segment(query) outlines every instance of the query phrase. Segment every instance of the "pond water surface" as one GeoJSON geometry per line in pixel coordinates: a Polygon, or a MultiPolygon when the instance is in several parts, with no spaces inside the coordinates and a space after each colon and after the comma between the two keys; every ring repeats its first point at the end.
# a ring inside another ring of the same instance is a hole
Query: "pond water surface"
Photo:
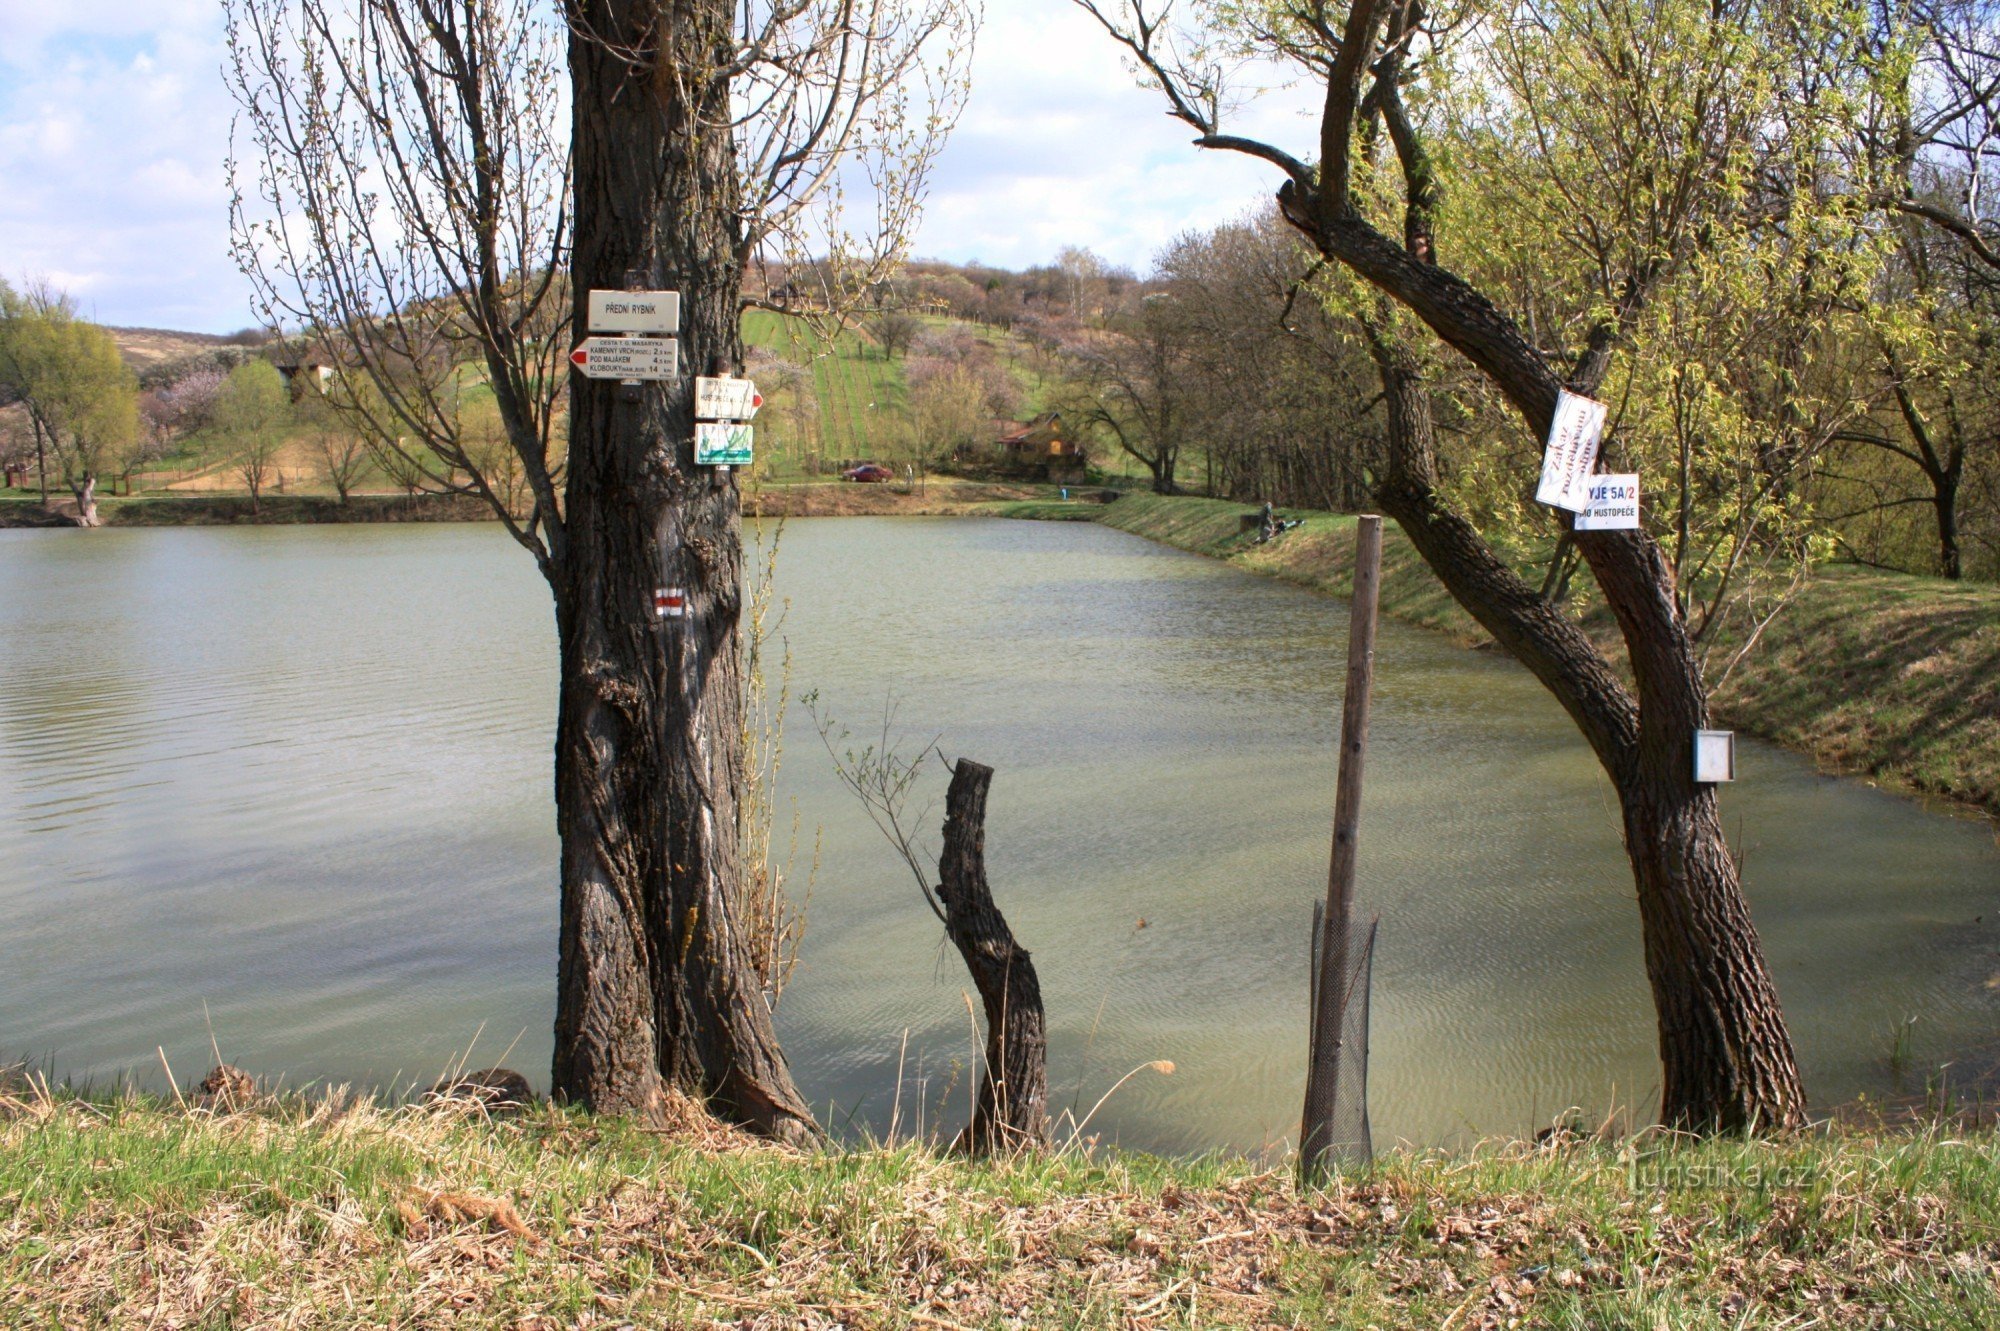
{"type": "MultiPolygon", "coordinates": [[[[261,1074],[398,1086],[429,1079],[458,1055],[517,1066],[545,1084],[554,981],[555,845],[549,787],[555,679],[552,611],[530,561],[494,526],[0,532],[0,1056],[25,1055],[81,1080],[187,1081],[220,1054],[261,1074]]],[[[788,523],[777,564],[793,695],[816,689],[822,711],[872,740],[889,705],[909,751],[929,742],[996,767],[986,847],[997,898],[1041,970],[1057,1102],[1081,1114],[1135,1065],[1164,1058],[1177,1070],[1136,1076],[1100,1109],[1088,1130],[1154,1150],[1265,1149],[1296,1131],[1302,1073],[1310,903],[1323,891],[1345,630],[1345,604],[1096,526],[973,519],[824,519],[788,523]]],[[[1372,1103],[1378,1142],[1532,1132],[1566,1108],[1650,1110],[1659,1087],[1633,894],[1610,790],[1561,711],[1512,663],[1384,623],[1361,845],[1363,909],[1382,916],[1374,995],[1372,1103]]],[[[1751,743],[1724,811],[1816,1103],[1921,1088],[1927,1071],[1990,1045],[2000,1013],[2000,856],[1991,827],[1815,773],[1803,758],[1751,743]]],[[[796,879],[812,878],[809,934],[778,1023],[801,1086],[837,1131],[883,1132],[892,1118],[948,1128],[964,1115],[970,1030],[963,971],[889,848],[838,784],[808,718],[793,708],[780,775],[781,843],[797,807],[796,879]]],[[[940,821],[944,773],[932,772],[927,827],[940,821]]]]}

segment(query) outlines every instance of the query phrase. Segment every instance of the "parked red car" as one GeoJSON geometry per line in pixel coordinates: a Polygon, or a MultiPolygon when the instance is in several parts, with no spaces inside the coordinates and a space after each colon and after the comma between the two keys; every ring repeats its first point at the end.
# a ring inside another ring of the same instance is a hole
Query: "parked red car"
{"type": "Polygon", "coordinates": [[[843,480],[852,482],[869,483],[881,483],[891,481],[894,477],[894,473],[886,467],[871,463],[863,463],[844,471],[841,475],[843,480]]]}

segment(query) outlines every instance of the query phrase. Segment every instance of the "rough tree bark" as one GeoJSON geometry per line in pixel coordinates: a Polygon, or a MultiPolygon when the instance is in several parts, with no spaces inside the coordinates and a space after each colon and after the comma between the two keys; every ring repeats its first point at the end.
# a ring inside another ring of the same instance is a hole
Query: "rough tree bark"
{"type": "Polygon", "coordinates": [[[986,800],[994,770],[963,758],[955,765],[947,796],[938,895],[944,906],[947,933],[963,958],[982,1000],[986,1025],[985,1061],[972,1119],[957,1141],[956,1148],[977,1155],[1034,1148],[1047,1140],[1046,1029],[1038,978],[1029,953],[1021,948],[994,901],[986,877],[983,854],[986,800]]]}
{"type": "Polygon", "coordinates": [[[1619,619],[1632,658],[1636,699],[1573,620],[1514,573],[1468,521],[1445,505],[1435,490],[1435,436],[1430,401],[1418,359],[1380,324],[1369,331],[1388,406],[1388,466],[1376,495],[1454,597],[1551,691],[1573,718],[1613,782],[1623,810],[1626,847],[1637,889],[1647,970],[1654,998],[1662,1074],[1662,1121],[1694,1131],[1739,1131],[1797,1125],[1803,1118],[1804,1096],[1789,1035],[1722,829],[1713,790],[1692,780],[1692,732],[1707,725],[1706,696],[1697,662],[1674,603],[1672,573],[1657,545],[1640,533],[1607,550],[1603,532],[1576,535],[1619,619]]]}
{"type": "Polygon", "coordinates": [[[599,1111],[651,1114],[669,1087],[704,1097],[716,1111],[767,1136],[800,1141],[818,1133],[785,1063],[738,921],[737,808],[744,776],[740,731],[741,508],[733,474],[693,466],[692,368],[740,363],[739,193],[725,67],[733,56],[731,0],[569,0],[576,234],[572,274],[578,311],[592,288],[668,289],[682,292],[681,378],[628,393],[615,383],[573,377],[564,537],[552,571],[563,666],[556,757],[563,893],[554,1090],[599,1111]],[[684,588],[685,617],[656,617],[654,590],[684,588]]]}

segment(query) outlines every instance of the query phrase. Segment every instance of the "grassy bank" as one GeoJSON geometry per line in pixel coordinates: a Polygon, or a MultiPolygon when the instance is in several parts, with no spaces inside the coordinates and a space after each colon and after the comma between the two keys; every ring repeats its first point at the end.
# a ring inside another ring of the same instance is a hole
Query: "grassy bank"
{"type": "MultiPolygon", "coordinates": [[[[101,497],[98,502],[99,519],[107,526],[275,525],[465,521],[492,520],[492,511],[483,500],[471,496],[405,495],[356,495],[344,503],[332,497],[312,495],[265,495],[254,507],[247,495],[141,495],[130,497],[101,497]]],[[[0,499],[0,527],[50,525],[37,500],[0,499]]]]}
{"type": "Polygon", "coordinates": [[[1060,507],[1058,487],[1044,483],[979,481],[947,476],[932,476],[907,492],[902,482],[889,484],[824,481],[755,486],[743,490],[743,510],[746,516],[760,517],[1015,515],[1015,510],[1030,506],[1060,507]]]}
{"type": "MultiPolygon", "coordinates": [[[[936,475],[906,494],[903,484],[852,484],[835,480],[747,486],[742,495],[747,517],[989,514],[1029,515],[1023,506],[1035,507],[1034,516],[1091,518],[1099,506],[1096,502],[1059,501],[1057,486],[1043,483],[985,482],[936,475]]],[[[345,503],[323,496],[266,496],[254,512],[247,495],[163,496],[100,499],[99,516],[106,526],[279,525],[291,524],[492,521],[493,513],[483,500],[472,496],[355,496],[345,503]]],[[[0,528],[62,525],[34,500],[0,499],[0,528]]]]}
{"type": "Polygon", "coordinates": [[[706,1129],[679,1136],[542,1108],[514,1120],[293,1099],[234,1116],[135,1101],[85,1102],[24,1092],[0,1099],[0,1319],[11,1325],[673,1327],[1623,1327],[1908,1326],[1985,1328],[2000,1324],[2000,1149],[1990,1137],[1845,1133],[1778,1144],[1504,1146],[1457,1156],[1399,1155],[1322,1193],[1299,1195],[1286,1175],[1222,1161],[1172,1162],[1115,1152],[972,1164],[913,1147],[799,1155],[706,1129]]]}
{"type": "MultiPolygon", "coordinates": [[[[1756,647],[1714,695],[1718,722],[1802,750],[1831,770],[1860,774],[1899,789],[1935,794],[2000,813],[2000,588],[1842,568],[1822,569],[1770,626],[1756,647]]],[[[1104,509],[1099,520],[1142,536],[1344,596],[1352,578],[1352,518],[1329,514],[1304,514],[1304,526],[1260,547],[1239,526],[1250,505],[1193,498],[1132,495],[1104,509]]],[[[1451,600],[1392,523],[1385,534],[1382,604],[1384,614],[1450,634],[1469,645],[1491,643],[1481,628],[1451,600]]],[[[1615,650],[1616,632],[1607,615],[1585,621],[1592,634],[1615,650]]]]}

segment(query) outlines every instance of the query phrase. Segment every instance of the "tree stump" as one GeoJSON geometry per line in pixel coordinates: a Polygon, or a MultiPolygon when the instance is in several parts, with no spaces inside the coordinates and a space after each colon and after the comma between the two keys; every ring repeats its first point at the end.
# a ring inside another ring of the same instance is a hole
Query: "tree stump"
{"type": "Polygon", "coordinates": [[[1029,954],[1018,943],[994,901],[986,876],[983,853],[986,800],[994,769],[962,758],[954,767],[947,797],[938,894],[944,906],[946,932],[963,958],[983,1004],[986,1027],[985,1060],[972,1119],[955,1143],[955,1149],[976,1155],[1037,1148],[1047,1141],[1046,1025],[1038,979],[1029,954]]]}

